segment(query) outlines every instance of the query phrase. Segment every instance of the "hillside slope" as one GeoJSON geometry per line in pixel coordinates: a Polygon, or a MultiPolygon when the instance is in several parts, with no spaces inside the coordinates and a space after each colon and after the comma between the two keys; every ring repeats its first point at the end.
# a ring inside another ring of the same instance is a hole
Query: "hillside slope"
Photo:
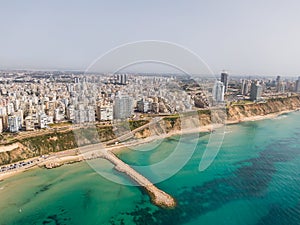
{"type": "MultiPolygon", "coordinates": [[[[111,140],[117,137],[112,127],[103,127],[105,128],[96,127],[97,131],[89,129],[80,129],[76,131],[58,132],[24,139],[17,142],[19,147],[11,151],[5,152],[0,152],[0,165],[8,164],[32,157],[75,148],[82,145],[86,145],[96,143],[100,140],[101,142],[111,140]],[[80,136],[80,141],[77,137],[80,136]]],[[[263,116],[284,111],[295,110],[300,108],[300,96],[292,96],[294,97],[272,99],[264,103],[260,103],[233,105],[226,109],[228,121],[242,121],[243,119],[255,116],[263,116]]],[[[166,117],[157,124],[139,131],[135,133],[133,138],[137,139],[181,130],[181,120],[179,116],[174,115],[166,117]]],[[[212,118],[210,110],[203,110],[198,112],[198,118],[194,118],[188,122],[193,123],[193,127],[197,124],[203,126],[211,124],[212,118]]],[[[213,116],[215,122],[222,121],[222,114],[213,116]]],[[[139,124],[131,128],[136,128],[141,125],[145,124],[145,121],[139,124]]]]}

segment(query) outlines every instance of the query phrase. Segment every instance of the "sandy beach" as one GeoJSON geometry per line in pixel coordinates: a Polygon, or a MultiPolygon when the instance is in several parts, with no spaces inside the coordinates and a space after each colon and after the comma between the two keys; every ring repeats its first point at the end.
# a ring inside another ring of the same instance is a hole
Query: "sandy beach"
{"type": "MultiPolygon", "coordinates": [[[[101,157],[107,160],[114,165],[116,170],[125,174],[132,180],[137,183],[147,191],[151,199],[152,203],[158,206],[168,208],[174,208],[176,205],[176,201],[173,197],[157,187],[141,174],[136,171],[129,165],[124,162],[115,155],[117,153],[129,149],[134,146],[143,144],[160,139],[164,139],[172,136],[193,133],[210,132],[216,129],[230,124],[234,124],[243,122],[274,118],[282,114],[288,113],[292,111],[282,111],[282,112],[271,114],[264,116],[255,116],[242,119],[244,120],[232,121],[228,121],[224,124],[211,124],[206,126],[183,129],[161,135],[156,135],[141,139],[120,143],[116,145],[107,147],[104,143],[100,143],[81,147],[80,149],[73,149],[60,152],[41,157],[36,157],[34,163],[11,171],[0,173],[0,182],[3,180],[25,171],[39,167],[50,169],[62,166],[66,164],[74,163],[101,157]]],[[[31,160],[29,159],[25,161],[31,160]]]]}
{"type": "Polygon", "coordinates": [[[234,120],[226,121],[226,124],[230,125],[231,124],[236,124],[244,122],[255,121],[257,121],[267,119],[272,119],[277,117],[283,114],[285,114],[293,112],[300,110],[300,108],[293,110],[287,110],[276,113],[273,113],[265,115],[261,115],[249,117],[246,117],[240,120],[234,120]]]}
{"type": "MultiPolygon", "coordinates": [[[[80,150],[78,154],[78,149],[72,149],[61,152],[54,153],[50,154],[48,158],[42,160],[38,163],[28,168],[20,168],[12,171],[0,173],[0,180],[6,179],[15,175],[26,171],[32,169],[39,167],[45,167],[51,169],[66,164],[79,162],[84,160],[88,160],[94,158],[101,157],[101,152],[103,149],[99,149],[99,144],[95,144],[98,145],[98,149],[92,149],[90,152],[89,150],[85,152],[80,150]],[[87,157],[87,152],[91,153],[87,157]]],[[[173,131],[159,136],[158,135],[154,135],[143,139],[139,139],[131,141],[120,143],[116,145],[110,146],[105,146],[101,144],[103,148],[107,151],[111,151],[115,154],[129,149],[132,147],[151,142],[156,140],[163,139],[167,138],[172,136],[198,132],[201,133],[207,133],[212,131],[223,126],[225,124],[211,124],[206,126],[194,128],[190,128],[182,130],[173,131]]],[[[256,121],[266,119],[271,119],[283,114],[284,114],[299,110],[299,109],[295,110],[288,110],[270,114],[262,116],[260,115],[258,116],[246,117],[240,120],[234,120],[226,121],[225,125],[228,125],[251,121],[256,121]]],[[[93,147],[93,145],[83,147],[85,148],[89,148],[93,147]]],[[[32,159],[39,158],[40,157],[36,157],[32,159]]],[[[31,158],[27,160],[32,160],[31,158]]]]}

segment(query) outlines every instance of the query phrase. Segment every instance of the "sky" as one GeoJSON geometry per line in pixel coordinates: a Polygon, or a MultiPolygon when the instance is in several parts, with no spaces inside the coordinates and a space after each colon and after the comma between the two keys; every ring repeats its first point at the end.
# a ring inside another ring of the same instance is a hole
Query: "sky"
{"type": "Polygon", "coordinates": [[[113,0],[107,1],[46,0],[42,1],[26,0],[0,0],[0,69],[61,69],[84,70],[96,59],[117,46],[132,42],[146,40],[159,40],[174,43],[184,47],[194,52],[217,74],[224,69],[232,74],[243,75],[267,75],[296,76],[300,75],[300,1],[258,0],[228,0],[162,1],[132,1],[117,1],[113,0]]]}

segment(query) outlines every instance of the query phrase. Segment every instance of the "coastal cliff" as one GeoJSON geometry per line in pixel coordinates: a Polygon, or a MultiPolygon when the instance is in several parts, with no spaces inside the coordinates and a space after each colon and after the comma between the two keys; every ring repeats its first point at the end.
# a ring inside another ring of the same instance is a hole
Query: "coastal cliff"
{"type": "MultiPolygon", "coordinates": [[[[97,131],[83,128],[75,131],[70,130],[62,132],[55,132],[48,134],[26,138],[13,142],[19,146],[9,151],[0,151],[0,165],[8,164],[36,156],[77,148],[79,144],[81,146],[97,143],[99,140],[102,142],[115,139],[116,136],[112,126],[105,127],[95,127],[97,131]],[[80,141],[75,137],[80,135],[80,141]]],[[[300,96],[293,96],[284,98],[271,99],[266,102],[259,103],[239,104],[229,105],[226,109],[227,122],[239,122],[255,116],[264,116],[285,111],[295,110],[300,108],[300,96]]],[[[146,138],[152,136],[159,136],[163,134],[174,133],[181,130],[181,119],[183,118],[178,115],[174,115],[170,116],[166,116],[156,124],[153,124],[135,132],[133,138],[136,139],[146,138]]],[[[210,125],[212,122],[212,112],[208,110],[199,110],[198,113],[197,124],[201,126],[210,125]]],[[[148,122],[142,121],[136,121],[129,126],[133,130],[146,124],[148,122]]],[[[222,119],[222,113],[213,116],[214,120],[213,121],[215,123],[222,119]]]]}
{"type": "MultiPolygon", "coordinates": [[[[54,132],[49,134],[39,135],[22,139],[17,141],[13,141],[19,146],[17,148],[7,151],[0,151],[0,165],[3,165],[12,163],[27,159],[32,157],[44,155],[55,152],[78,148],[76,147],[81,146],[97,143],[100,141],[106,141],[115,138],[115,136],[112,130],[112,127],[108,127],[100,128],[96,127],[91,129],[89,128],[85,128],[79,129],[75,131],[70,130],[61,132],[54,132]],[[80,138],[76,137],[80,136],[80,138]]],[[[6,144],[7,147],[13,144],[6,144]]]]}
{"type": "Polygon", "coordinates": [[[15,144],[7,145],[7,147],[9,147],[15,145],[17,145],[11,149],[12,150],[0,152],[0,165],[3,165],[8,164],[30,158],[35,156],[34,152],[27,147],[23,145],[20,143],[13,143],[15,144]]]}
{"type": "Polygon", "coordinates": [[[271,99],[270,99],[266,102],[259,103],[243,104],[238,105],[240,104],[233,105],[227,108],[227,120],[230,121],[241,121],[246,118],[256,116],[265,116],[265,115],[277,113],[285,111],[290,111],[295,110],[300,108],[300,96],[293,96],[291,97],[271,99]]]}

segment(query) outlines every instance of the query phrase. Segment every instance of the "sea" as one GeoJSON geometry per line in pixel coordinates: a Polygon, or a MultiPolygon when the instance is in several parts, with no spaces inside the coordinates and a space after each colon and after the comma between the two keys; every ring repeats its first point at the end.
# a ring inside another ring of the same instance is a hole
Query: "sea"
{"type": "MultiPolygon", "coordinates": [[[[100,173],[90,166],[91,162],[83,162],[72,164],[49,170],[40,168],[31,170],[6,179],[0,182],[0,225],[93,225],[97,224],[162,225],[273,225],[300,225],[300,112],[293,112],[276,118],[230,125],[226,126],[224,139],[221,147],[215,158],[207,169],[199,172],[199,164],[211,136],[206,133],[200,134],[196,140],[193,135],[190,141],[197,142],[196,149],[181,169],[168,178],[156,184],[161,189],[173,196],[176,200],[177,206],[173,209],[161,208],[152,204],[149,196],[142,188],[132,185],[127,185],[107,179],[103,174],[110,174],[119,177],[119,181],[131,182],[129,178],[115,170],[111,164],[103,159],[93,163],[98,165],[97,169],[100,173]]],[[[171,155],[180,140],[180,136],[173,136],[156,143],[150,143],[153,148],[149,148],[149,143],[118,153],[119,157],[132,166],[147,166],[158,162],[171,155]]],[[[185,143],[179,146],[183,157],[190,145],[188,138],[185,143]]],[[[151,181],[156,174],[150,172],[146,175],[151,181]]]]}

